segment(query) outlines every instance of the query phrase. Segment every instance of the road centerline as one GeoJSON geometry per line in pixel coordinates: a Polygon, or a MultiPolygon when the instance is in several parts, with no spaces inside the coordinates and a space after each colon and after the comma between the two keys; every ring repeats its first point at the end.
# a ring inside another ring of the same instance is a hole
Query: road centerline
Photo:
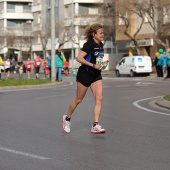
{"type": "Polygon", "coordinates": [[[19,155],[28,157],[42,160],[47,160],[52,158],[49,158],[41,156],[28,153],[24,152],[11,149],[3,147],[0,146],[0,150],[3,151],[10,152],[8,153],[13,153],[19,155]]]}

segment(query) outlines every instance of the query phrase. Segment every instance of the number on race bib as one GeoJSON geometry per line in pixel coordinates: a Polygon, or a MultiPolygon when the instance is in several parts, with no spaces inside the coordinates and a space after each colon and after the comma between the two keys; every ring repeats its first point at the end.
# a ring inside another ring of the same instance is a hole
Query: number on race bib
{"type": "Polygon", "coordinates": [[[97,57],[96,60],[96,64],[98,64],[102,65],[103,61],[103,57],[97,57]]]}

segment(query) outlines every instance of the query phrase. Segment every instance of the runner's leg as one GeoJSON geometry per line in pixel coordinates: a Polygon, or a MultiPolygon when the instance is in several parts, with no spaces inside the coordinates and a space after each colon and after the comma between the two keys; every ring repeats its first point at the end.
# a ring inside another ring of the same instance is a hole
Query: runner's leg
{"type": "Polygon", "coordinates": [[[70,118],[71,118],[71,116],[78,104],[81,103],[81,102],[83,99],[88,89],[88,87],[83,86],[81,83],[77,82],[77,89],[76,96],[72,101],[70,104],[68,111],[67,117],[70,118]]]}

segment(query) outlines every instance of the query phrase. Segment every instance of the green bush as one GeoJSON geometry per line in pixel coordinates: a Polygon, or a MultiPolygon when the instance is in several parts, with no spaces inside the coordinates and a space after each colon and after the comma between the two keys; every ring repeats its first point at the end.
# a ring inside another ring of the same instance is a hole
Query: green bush
{"type": "Polygon", "coordinates": [[[170,94],[169,94],[165,96],[164,97],[165,100],[170,101],[170,94]]]}

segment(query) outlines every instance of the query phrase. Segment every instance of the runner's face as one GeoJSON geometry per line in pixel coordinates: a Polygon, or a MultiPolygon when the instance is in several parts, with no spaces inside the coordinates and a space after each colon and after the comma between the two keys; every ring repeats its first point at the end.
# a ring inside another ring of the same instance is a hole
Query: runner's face
{"type": "Polygon", "coordinates": [[[102,40],[103,41],[104,34],[103,29],[104,28],[99,28],[101,29],[98,29],[96,34],[94,34],[94,40],[98,42],[99,44],[102,40]]]}

